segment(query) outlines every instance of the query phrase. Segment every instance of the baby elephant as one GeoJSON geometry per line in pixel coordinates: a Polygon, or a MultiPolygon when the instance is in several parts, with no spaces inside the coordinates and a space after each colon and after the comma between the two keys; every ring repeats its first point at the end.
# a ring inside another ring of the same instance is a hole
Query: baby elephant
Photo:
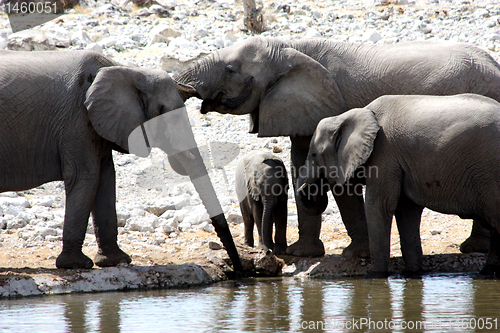
{"type": "Polygon", "coordinates": [[[463,218],[476,219],[491,230],[491,244],[486,264],[480,273],[487,274],[500,273],[500,104],[489,98],[472,94],[451,96],[384,96],[377,99],[364,108],[354,109],[336,117],[325,118],[318,125],[311,141],[305,170],[298,180],[299,199],[307,205],[308,195],[314,191],[308,184],[312,184],[318,177],[326,177],[330,185],[343,184],[351,178],[364,178],[366,182],[366,211],[372,267],[369,276],[378,277],[387,275],[390,256],[390,236],[392,219],[395,215],[400,236],[402,253],[405,261],[405,270],[409,273],[421,272],[422,252],[420,237],[420,218],[424,207],[443,213],[456,214],[463,218]]]}
{"type": "Polygon", "coordinates": [[[272,249],[275,254],[284,254],[287,246],[286,237],[287,218],[288,180],[286,169],[281,159],[270,153],[258,151],[254,151],[244,156],[238,163],[235,176],[236,190],[239,203],[245,226],[245,241],[247,245],[254,246],[253,227],[256,222],[259,235],[259,243],[266,249],[272,249]],[[272,235],[273,223],[276,225],[275,230],[275,244],[273,244],[272,235]]]}

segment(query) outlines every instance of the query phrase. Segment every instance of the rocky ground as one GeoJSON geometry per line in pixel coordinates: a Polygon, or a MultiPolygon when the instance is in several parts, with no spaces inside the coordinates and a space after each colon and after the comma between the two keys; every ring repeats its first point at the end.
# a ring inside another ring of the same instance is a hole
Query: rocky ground
{"type": "MultiPolygon", "coordinates": [[[[16,50],[77,49],[93,49],[126,65],[163,69],[172,73],[206,53],[248,38],[251,34],[242,30],[242,3],[233,0],[159,1],[157,5],[141,8],[128,1],[97,1],[81,0],[80,5],[55,20],[32,29],[13,34],[6,14],[0,15],[0,47],[16,50]]],[[[267,1],[263,3],[267,30],[261,35],[288,38],[321,37],[341,41],[383,44],[412,40],[447,40],[472,44],[489,52],[496,60],[500,60],[500,1],[412,1],[406,0],[313,2],[308,0],[291,2],[267,1]]],[[[115,153],[117,180],[120,246],[133,257],[132,265],[143,266],[195,263],[207,266],[220,264],[215,234],[199,198],[188,181],[176,175],[170,168],[162,151],[156,150],[147,158],[115,153]]],[[[64,214],[64,188],[61,182],[53,182],[25,192],[0,194],[0,274],[21,274],[24,267],[54,269],[56,257],[61,250],[62,226],[64,214]]],[[[248,123],[246,116],[219,115],[214,113],[203,116],[199,114],[200,100],[190,99],[187,105],[196,139],[206,157],[206,162],[236,242],[243,244],[243,225],[234,189],[234,170],[239,156],[255,149],[273,151],[289,165],[290,141],[286,138],[259,138],[247,133],[248,123]]],[[[426,210],[422,219],[421,234],[424,254],[459,254],[458,246],[470,233],[471,222],[454,216],[447,216],[426,210]]],[[[349,241],[335,202],[331,200],[325,213],[321,236],[329,259],[336,258],[349,241]]],[[[297,219],[294,198],[290,192],[288,208],[289,219],[288,242],[292,243],[298,239],[297,219]]],[[[90,222],[83,252],[92,257],[98,251],[90,222]]],[[[399,240],[394,226],[391,255],[400,256],[399,240]]],[[[293,273],[296,262],[287,271],[293,273]]]]}

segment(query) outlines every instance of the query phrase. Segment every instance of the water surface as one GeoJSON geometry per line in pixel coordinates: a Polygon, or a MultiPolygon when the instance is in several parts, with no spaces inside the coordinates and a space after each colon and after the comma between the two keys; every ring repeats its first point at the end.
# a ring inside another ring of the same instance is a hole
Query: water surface
{"type": "Polygon", "coordinates": [[[291,278],[250,279],[220,283],[212,286],[177,290],[118,292],[91,294],[78,294],[5,300],[0,301],[0,332],[165,332],[376,332],[500,332],[500,281],[479,279],[469,275],[432,275],[419,279],[408,279],[396,278],[384,279],[304,280],[291,278]]]}

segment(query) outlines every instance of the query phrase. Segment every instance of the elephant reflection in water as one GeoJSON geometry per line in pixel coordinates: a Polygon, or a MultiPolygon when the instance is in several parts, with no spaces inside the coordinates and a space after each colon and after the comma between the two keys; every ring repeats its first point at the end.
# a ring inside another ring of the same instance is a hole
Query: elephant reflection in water
{"type": "Polygon", "coordinates": [[[234,321],[236,316],[237,327],[237,331],[254,332],[268,331],[273,332],[288,332],[292,331],[291,320],[292,313],[290,308],[293,285],[277,278],[276,282],[269,281],[263,282],[261,281],[247,282],[243,285],[239,282],[226,283],[223,293],[219,290],[219,299],[218,306],[214,309],[215,313],[211,327],[215,332],[219,328],[222,330],[221,323],[225,323],[234,321]],[[244,307],[236,315],[234,310],[239,308],[242,302],[244,307]]]}

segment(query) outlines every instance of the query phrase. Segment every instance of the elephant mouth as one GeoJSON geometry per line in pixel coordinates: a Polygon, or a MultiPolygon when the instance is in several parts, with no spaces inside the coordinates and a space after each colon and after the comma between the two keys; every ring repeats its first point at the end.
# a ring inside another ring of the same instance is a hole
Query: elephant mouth
{"type": "Polygon", "coordinates": [[[244,84],[244,86],[241,92],[238,96],[231,98],[227,97],[227,94],[222,91],[215,93],[215,97],[207,98],[203,100],[200,112],[203,114],[205,114],[211,111],[216,111],[220,113],[243,114],[234,111],[238,108],[250,98],[252,90],[253,77],[249,77],[244,84]]]}
{"type": "Polygon", "coordinates": [[[214,99],[207,99],[203,100],[200,112],[203,114],[205,114],[211,111],[216,111],[220,113],[234,113],[233,111],[243,104],[249,97],[251,91],[246,88],[242,94],[234,98],[226,98],[224,94],[221,91],[214,99]]]}
{"type": "Polygon", "coordinates": [[[307,183],[303,183],[303,185],[297,192],[298,198],[302,204],[311,214],[318,215],[322,213],[327,207],[328,203],[328,199],[327,194],[330,190],[330,187],[326,179],[322,178],[318,178],[313,182],[307,183]]]}

